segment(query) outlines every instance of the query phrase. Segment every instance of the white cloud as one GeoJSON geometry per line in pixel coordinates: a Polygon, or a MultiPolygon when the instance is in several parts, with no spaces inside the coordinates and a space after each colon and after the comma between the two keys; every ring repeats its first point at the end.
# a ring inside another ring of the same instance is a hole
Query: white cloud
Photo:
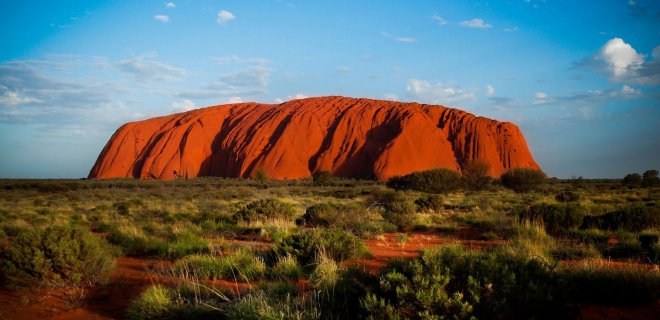
{"type": "Polygon", "coordinates": [[[435,104],[450,104],[459,103],[467,101],[475,101],[476,99],[475,95],[469,91],[458,87],[446,85],[441,83],[432,84],[426,81],[415,79],[410,79],[406,88],[406,93],[408,97],[416,101],[435,104]]]}
{"type": "Polygon", "coordinates": [[[544,92],[536,92],[534,95],[534,99],[532,103],[536,105],[540,104],[544,104],[548,103],[552,101],[552,99],[549,95],[544,92]]]}
{"type": "Polygon", "coordinates": [[[155,53],[145,53],[128,60],[124,60],[116,62],[115,65],[120,71],[131,75],[138,80],[145,82],[156,81],[170,81],[179,79],[186,76],[187,72],[185,69],[171,66],[155,60],[154,59],[158,55],[155,53]]]}
{"type": "Polygon", "coordinates": [[[463,27],[475,28],[488,29],[492,28],[492,25],[487,23],[482,19],[478,18],[474,18],[474,19],[463,21],[458,24],[463,27]]]}
{"type": "Polygon", "coordinates": [[[235,19],[236,18],[234,14],[229,11],[224,10],[220,10],[217,15],[217,21],[218,23],[223,25],[230,21],[235,19]]]}
{"type": "Polygon", "coordinates": [[[241,97],[231,97],[229,100],[229,102],[230,104],[235,103],[242,103],[243,101],[241,97]]]}
{"type": "Polygon", "coordinates": [[[492,96],[495,92],[495,88],[491,85],[490,84],[486,86],[486,95],[488,96],[492,96]]]}
{"type": "Polygon", "coordinates": [[[169,21],[169,17],[166,15],[155,15],[153,18],[158,21],[164,23],[170,22],[169,21]]]}
{"type": "Polygon", "coordinates": [[[342,74],[350,74],[352,71],[352,69],[348,67],[344,66],[339,66],[337,69],[337,73],[342,74]]]}
{"type": "Polygon", "coordinates": [[[219,79],[224,83],[233,86],[260,86],[262,87],[268,85],[269,77],[273,70],[271,68],[260,66],[252,66],[245,69],[237,71],[222,75],[219,79]]]}
{"type": "Polygon", "coordinates": [[[435,14],[433,14],[432,19],[438,23],[436,24],[442,25],[446,25],[448,22],[443,18],[442,17],[435,14]]]}
{"type": "Polygon", "coordinates": [[[399,99],[399,97],[395,94],[389,93],[384,94],[384,100],[398,101],[399,99]]]}
{"type": "Polygon", "coordinates": [[[269,60],[265,58],[243,58],[237,55],[229,55],[227,56],[215,57],[211,59],[219,64],[237,63],[258,66],[263,66],[268,64],[269,60]]]}
{"type": "Polygon", "coordinates": [[[176,5],[172,2],[168,2],[166,5],[167,8],[172,9],[176,7],[176,5]]]}
{"type": "Polygon", "coordinates": [[[7,87],[0,85],[0,106],[5,107],[15,107],[21,105],[29,104],[34,103],[39,103],[43,101],[31,97],[21,96],[17,93],[8,89],[7,87]]]}
{"type": "Polygon", "coordinates": [[[288,101],[302,99],[308,98],[308,96],[304,94],[300,93],[298,93],[294,95],[290,95],[283,99],[282,98],[278,98],[274,99],[276,103],[282,103],[288,101]]]}
{"type": "Polygon", "coordinates": [[[179,102],[172,102],[171,107],[170,109],[174,112],[183,112],[188,111],[199,108],[194,102],[188,99],[186,99],[179,102]]]}
{"type": "Polygon", "coordinates": [[[620,38],[613,38],[606,43],[600,50],[596,58],[605,62],[609,70],[615,79],[620,79],[638,71],[644,62],[644,56],[640,54],[630,45],[626,43],[620,38]]]}
{"type": "Polygon", "coordinates": [[[627,85],[623,85],[620,92],[625,96],[636,96],[641,95],[641,91],[637,89],[635,89],[627,85]]]}
{"type": "Polygon", "coordinates": [[[395,36],[390,34],[386,32],[381,32],[381,35],[387,38],[392,39],[398,42],[411,43],[416,41],[416,39],[411,37],[405,37],[395,36]]]}
{"type": "Polygon", "coordinates": [[[606,75],[614,82],[631,82],[648,85],[654,85],[660,83],[660,46],[655,47],[652,52],[650,61],[645,61],[646,55],[638,52],[629,44],[620,38],[612,38],[603,45],[596,54],[581,61],[576,63],[577,66],[585,66],[590,67],[601,73],[606,75]]]}

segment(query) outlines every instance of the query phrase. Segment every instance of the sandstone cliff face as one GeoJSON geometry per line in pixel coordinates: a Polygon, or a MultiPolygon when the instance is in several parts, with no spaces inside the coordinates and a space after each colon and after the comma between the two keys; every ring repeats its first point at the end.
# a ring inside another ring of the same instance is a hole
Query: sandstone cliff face
{"type": "Polygon", "coordinates": [[[483,159],[491,165],[491,176],[498,177],[509,168],[518,167],[540,169],[534,160],[518,127],[513,124],[475,116],[469,113],[441,106],[341,97],[320,97],[296,100],[274,105],[267,104],[245,103],[215,106],[126,124],[119,128],[104,148],[89,175],[90,178],[116,178],[123,177],[160,179],[189,178],[200,176],[248,177],[261,168],[270,177],[276,179],[297,179],[311,176],[316,171],[325,170],[342,177],[387,179],[393,176],[439,167],[457,170],[470,159],[483,159]]]}

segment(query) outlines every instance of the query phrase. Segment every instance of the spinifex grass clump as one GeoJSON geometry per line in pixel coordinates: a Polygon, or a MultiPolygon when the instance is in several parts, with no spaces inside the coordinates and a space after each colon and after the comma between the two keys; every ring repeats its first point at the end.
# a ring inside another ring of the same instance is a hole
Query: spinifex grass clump
{"type": "Polygon", "coordinates": [[[199,279],[210,279],[212,280],[221,279],[233,281],[249,281],[261,278],[264,274],[266,270],[266,266],[263,260],[250,251],[246,250],[240,250],[224,256],[198,255],[193,255],[185,257],[177,261],[172,268],[173,273],[176,275],[196,278],[199,279]]]}
{"type": "Polygon", "coordinates": [[[5,253],[1,265],[3,275],[8,285],[20,287],[41,286],[53,286],[57,287],[70,286],[81,287],[90,286],[108,279],[110,271],[114,269],[116,251],[106,240],[80,227],[56,226],[42,230],[38,229],[21,233],[12,241],[10,249],[5,253]]]}

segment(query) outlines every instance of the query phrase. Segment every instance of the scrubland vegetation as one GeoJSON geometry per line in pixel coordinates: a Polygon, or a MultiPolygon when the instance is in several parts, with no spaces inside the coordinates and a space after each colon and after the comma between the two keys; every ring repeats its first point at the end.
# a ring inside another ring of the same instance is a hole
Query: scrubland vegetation
{"type": "Polygon", "coordinates": [[[656,303],[660,293],[660,191],[656,170],[622,180],[546,179],[542,173],[516,169],[507,173],[500,182],[488,178],[482,164],[474,163],[461,175],[442,169],[422,172],[384,182],[338,179],[325,172],[316,174],[313,179],[297,181],[273,181],[263,174],[252,180],[209,178],[169,181],[107,180],[0,181],[0,269],[3,285],[28,295],[65,288],[66,294],[76,293],[85,304],[84,294],[118,280],[111,277],[118,258],[130,257],[153,261],[145,267],[156,280],[138,292],[130,293],[134,299],[124,314],[129,319],[204,318],[249,319],[478,319],[575,318],[583,305],[640,306],[656,303]],[[369,261],[377,261],[377,244],[392,238],[404,250],[414,235],[442,238],[444,242],[420,251],[417,256],[388,257],[383,267],[369,268],[369,261]]]}

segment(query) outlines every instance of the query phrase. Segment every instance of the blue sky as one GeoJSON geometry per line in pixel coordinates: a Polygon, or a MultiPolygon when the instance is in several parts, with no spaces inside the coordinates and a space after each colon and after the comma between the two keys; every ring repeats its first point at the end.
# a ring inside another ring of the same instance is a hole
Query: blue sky
{"type": "Polygon", "coordinates": [[[233,101],[281,102],[299,97],[337,95],[441,104],[520,125],[538,162],[549,176],[565,177],[616,178],[631,172],[660,168],[660,2],[637,0],[588,1],[524,0],[500,1],[276,1],[23,1],[0,2],[0,173],[0,178],[76,178],[86,176],[107,140],[118,127],[125,122],[233,101]]]}

